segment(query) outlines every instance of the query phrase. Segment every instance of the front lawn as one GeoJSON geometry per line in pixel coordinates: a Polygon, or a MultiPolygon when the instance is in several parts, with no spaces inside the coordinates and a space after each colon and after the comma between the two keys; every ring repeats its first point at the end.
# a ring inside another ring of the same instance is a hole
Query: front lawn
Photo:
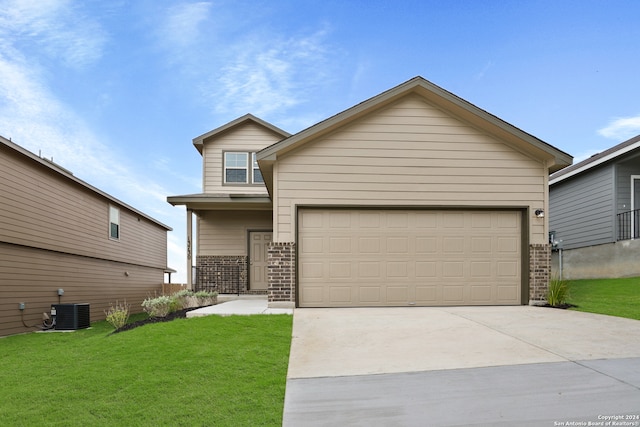
{"type": "Polygon", "coordinates": [[[0,339],[0,418],[4,426],[117,426],[281,426],[292,323],[292,315],[260,315],[258,316],[202,317],[148,325],[116,334],[110,334],[112,327],[105,322],[93,323],[91,329],[69,332],[50,332],[19,335],[0,339]]]}
{"type": "Polygon", "coordinates": [[[633,278],[607,279],[574,280],[569,282],[569,293],[568,302],[577,306],[574,310],[603,314],[640,320],[640,277],[633,278]]]}

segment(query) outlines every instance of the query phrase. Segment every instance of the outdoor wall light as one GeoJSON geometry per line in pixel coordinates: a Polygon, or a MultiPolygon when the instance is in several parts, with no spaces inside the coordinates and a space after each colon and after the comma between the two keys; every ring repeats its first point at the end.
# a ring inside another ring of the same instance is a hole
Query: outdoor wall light
{"type": "Polygon", "coordinates": [[[63,296],[64,294],[64,290],[61,288],[60,287],[57,291],[57,295],[59,296],[63,296]]]}
{"type": "Polygon", "coordinates": [[[534,213],[537,218],[544,218],[545,214],[543,209],[536,209],[534,213]]]}

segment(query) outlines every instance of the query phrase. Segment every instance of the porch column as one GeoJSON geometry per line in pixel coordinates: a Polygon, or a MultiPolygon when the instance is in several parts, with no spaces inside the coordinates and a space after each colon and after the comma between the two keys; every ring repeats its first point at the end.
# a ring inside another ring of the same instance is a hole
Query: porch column
{"type": "Polygon", "coordinates": [[[192,220],[193,212],[191,209],[187,209],[187,213],[186,248],[186,252],[187,282],[187,289],[193,290],[193,283],[192,252],[192,220]]]}

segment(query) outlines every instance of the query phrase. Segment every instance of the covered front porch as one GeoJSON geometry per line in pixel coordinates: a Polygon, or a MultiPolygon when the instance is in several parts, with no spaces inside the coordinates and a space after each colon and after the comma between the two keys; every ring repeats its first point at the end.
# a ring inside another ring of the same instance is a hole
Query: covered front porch
{"type": "Polygon", "coordinates": [[[168,202],[175,206],[182,205],[186,207],[186,246],[187,287],[195,291],[204,290],[227,294],[243,295],[250,294],[266,295],[268,287],[268,248],[272,240],[272,203],[268,196],[251,194],[208,194],[207,193],[168,197],[168,202]]]}

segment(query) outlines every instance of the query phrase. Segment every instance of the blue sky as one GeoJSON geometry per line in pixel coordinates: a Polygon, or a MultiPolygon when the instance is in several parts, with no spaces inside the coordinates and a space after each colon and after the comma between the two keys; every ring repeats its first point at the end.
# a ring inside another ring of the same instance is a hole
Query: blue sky
{"type": "Polygon", "coordinates": [[[174,228],[169,235],[169,265],[180,271],[173,279],[184,280],[185,208],[167,205],[166,196],[201,192],[201,157],[191,144],[191,139],[249,112],[292,134],[415,76],[419,75],[581,160],[640,133],[640,25],[640,1],[549,1],[431,0],[413,1],[305,0],[275,1],[174,1],[146,0],[128,1],[0,0],[0,134],[36,153],[52,158],[82,179],[174,228]]]}

